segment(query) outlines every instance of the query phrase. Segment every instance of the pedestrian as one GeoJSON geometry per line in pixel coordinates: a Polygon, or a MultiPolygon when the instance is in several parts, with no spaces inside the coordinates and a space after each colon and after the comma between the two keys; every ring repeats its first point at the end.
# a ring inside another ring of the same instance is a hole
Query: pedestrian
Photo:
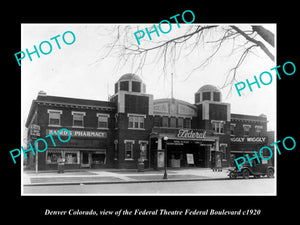
{"type": "Polygon", "coordinates": [[[65,159],[60,156],[57,161],[58,165],[58,173],[64,173],[64,171],[65,159]]]}
{"type": "Polygon", "coordinates": [[[221,157],[218,153],[218,155],[216,155],[216,171],[218,172],[222,171],[222,166],[221,157]]]}

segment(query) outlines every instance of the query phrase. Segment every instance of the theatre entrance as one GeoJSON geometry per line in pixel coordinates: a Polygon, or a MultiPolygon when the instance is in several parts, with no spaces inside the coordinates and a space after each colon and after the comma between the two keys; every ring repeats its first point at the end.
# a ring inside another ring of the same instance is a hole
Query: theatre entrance
{"type": "Polygon", "coordinates": [[[192,142],[190,143],[168,143],[167,150],[167,166],[170,167],[176,168],[183,167],[208,167],[207,163],[209,159],[209,150],[208,146],[202,146],[198,143],[194,143],[192,142]]]}

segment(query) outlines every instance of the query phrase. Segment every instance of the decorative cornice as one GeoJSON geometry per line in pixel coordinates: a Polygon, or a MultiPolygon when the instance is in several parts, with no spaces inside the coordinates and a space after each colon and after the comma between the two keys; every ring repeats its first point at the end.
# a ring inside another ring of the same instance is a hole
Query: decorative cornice
{"type": "Polygon", "coordinates": [[[76,108],[86,109],[99,110],[112,111],[116,109],[116,107],[103,106],[85,105],[69,103],[53,102],[40,101],[36,101],[37,104],[40,105],[45,105],[61,107],[76,108]]]}

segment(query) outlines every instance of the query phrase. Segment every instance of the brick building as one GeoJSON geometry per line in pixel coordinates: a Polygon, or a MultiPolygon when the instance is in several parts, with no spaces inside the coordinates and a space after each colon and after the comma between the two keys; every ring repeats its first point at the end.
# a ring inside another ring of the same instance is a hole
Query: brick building
{"type": "MultiPolygon", "coordinates": [[[[32,134],[32,127],[36,125],[40,127],[39,137],[43,137],[62,128],[66,128],[71,132],[72,138],[68,143],[55,142],[58,144],[54,146],[49,143],[47,151],[39,153],[35,156],[29,151],[26,163],[28,167],[34,167],[38,161],[38,170],[57,168],[57,160],[59,156],[66,158],[66,168],[137,168],[139,162],[143,162],[146,168],[163,168],[165,150],[167,145],[167,166],[172,167],[184,167],[188,166],[205,167],[214,167],[217,160],[222,162],[222,166],[230,166],[234,158],[245,154],[249,154],[267,144],[267,119],[265,115],[256,116],[232,114],[230,110],[230,104],[222,102],[222,94],[217,88],[211,85],[204,85],[195,94],[195,100],[194,104],[173,98],[163,99],[153,99],[153,95],[146,93],[146,86],[138,76],[133,74],[124,74],[115,84],[115,92],[109,101],[100,101],[51,96],[41,91],[32,103],[26,123],[28,130],[27,143],[35,141],[36,136],[32,134]]],[[[43,150],[43,145],[38,148],[43,150]]]]}

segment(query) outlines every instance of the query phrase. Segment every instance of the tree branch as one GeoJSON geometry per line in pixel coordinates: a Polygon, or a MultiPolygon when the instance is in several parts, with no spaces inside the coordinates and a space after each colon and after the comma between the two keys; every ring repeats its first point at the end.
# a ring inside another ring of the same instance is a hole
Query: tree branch
{"type": "Polygon", "coordinates": [[[270,31],[266,29],[262,26],[252,26],[253,31],[257,32],[261,37],[273,47],[274,47],[274,34],[270,31]]]}
{"type": "Polygon", "coordinates": [[[267,55],[274,63],[275,58],[274,57],[274,56],[261,41],[258,41],[252,38],[245,33],[237,27],[232,25],[233,26],[229,26],[231,27],[239,33],[245,38],[249,41],[250,41],[259,46],[267,55]]]}

